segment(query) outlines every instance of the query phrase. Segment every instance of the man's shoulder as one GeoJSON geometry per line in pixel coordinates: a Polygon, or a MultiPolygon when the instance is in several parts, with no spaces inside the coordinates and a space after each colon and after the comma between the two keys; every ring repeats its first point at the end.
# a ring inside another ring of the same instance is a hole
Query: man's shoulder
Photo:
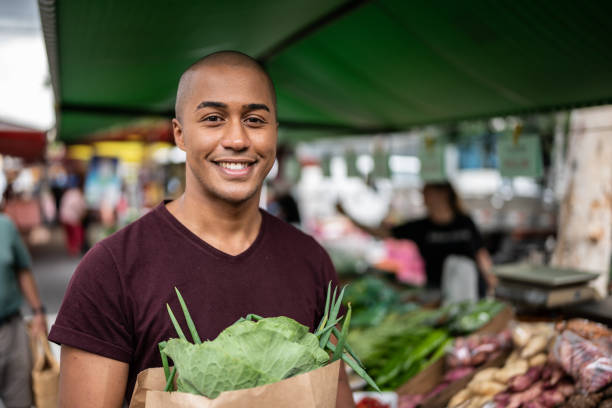
{"type": "Polygon", "coordinates": [[[163,222],[163,217],[161,216],[159,207],[156,207],[142,216],[138,219],[127,225],[99,242],[100,245],[105,247],[109,250],[119,249],[123,250],[129,243],[137,243],[141,246],[148,241],[158,239],[158,232],[160,228],[164,228],[167,224],[163,222]]]}
{"type": "Polygon", "coordinates": [[[263,216],[266,218],[267,228],[269,228],[271,236],[275,239],[293,246],[305,246],[311,249],[320,248],[321,246],[312,236],[304,232],[298,228],[265,211],[262,211],[263,216]]]}

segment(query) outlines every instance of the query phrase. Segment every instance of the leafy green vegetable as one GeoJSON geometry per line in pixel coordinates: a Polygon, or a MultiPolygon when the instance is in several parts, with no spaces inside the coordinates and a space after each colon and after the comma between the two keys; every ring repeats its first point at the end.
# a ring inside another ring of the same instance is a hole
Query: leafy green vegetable
{"type": "Polygon", "coordinates": [[[334,327],[345,317],[338,317],[344,290],[336,297],[336,289],[331,297],[331,284],[329,285],[324,315],[315,334],[310,333],[307,327],[287,317],[262,318],[255,315],[248,315],[222,331],[216,339],[202,342],[180,293],[176,290],[189,330],[195,344],[190,343],[182,331],[175,316],[168,305],[168,312],[179,337],[159,344],[163,364],[167,382],[166,391],[171,388],[175,373],[179,374],[176,383],[178,391],[187,392],[214,398],[224,391],[248,388],[271,383],[319,368],[340,357],[369,383],[372,388],[378,388],[346,341],[350,323],[351,309],[350,304],[341,332],[334,327]],[[337,347],[333,345],[330,340],[332,332],[338,339],[337,347]],[[170,373],[168,362],[168,356],[176,365],[170,373]],[[326,349],[334,352],[331,360],[326,349]]]}
{"type": "Polygon", "coordinates": [[[253,387],[274,382],[321,367],[329,360],[328,354],[320,348],[316,336],[308,332],[308,328],[286,317],[276,317],[254,322],[245,320],[238,322],[226,329],[214,340],[195,345],[180,339],[170,339],[163,352],[173,360],[180,374],[177,383],[178,391],[193,392],[213,398],[223,391],[253,387]]]}

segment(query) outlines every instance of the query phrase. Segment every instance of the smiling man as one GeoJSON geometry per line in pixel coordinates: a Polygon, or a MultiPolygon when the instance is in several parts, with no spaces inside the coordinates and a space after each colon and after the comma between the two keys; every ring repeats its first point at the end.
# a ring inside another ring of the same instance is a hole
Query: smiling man
{"type": "MultiPolygon", "coordinates": [[[[87,253],[73,276],[56,322],[48,337],[61,345],[60,407],[119,407],[130,398],[137,374],[146,368],[162,366],[156,343],[177,336],[165,309],[166,302],[175,310],[179,308],[173,288],[178,287],[187,302],[200,335],[212,340],[225,328],[249,313],[265,316],[288,316],[314,329],[323,314],[327,282],[337,283],[337,278],[328,255],[313,239],[260,209],[259,204],[262,185],[275,160],[277,135],[276,97],[271,79],[256,61],[241,53],[226,51],[209,55],[187,69],[179,81],[173,129],[176,145],[186,152],[186,185],[184,194],[177,200],[163,203],[137,221],[98,244],[87,253]]],[[[353,406],[345,372],[341,369],[337,406],[353,406]]]]}

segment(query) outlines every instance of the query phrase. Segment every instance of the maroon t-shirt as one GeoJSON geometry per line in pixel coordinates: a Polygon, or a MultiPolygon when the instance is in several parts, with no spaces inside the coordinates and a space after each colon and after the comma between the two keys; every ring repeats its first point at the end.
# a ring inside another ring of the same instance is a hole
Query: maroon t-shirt
{"type": "Polygon", "coordinates": [[[329,257],[325,251],[314,239],[264,211],[260,232],[251,247],[237,256],[231,256],[212,247],[191,232],[169,213],[163,203],[147,215],[94,246],[83,258],[70,282],[60,310],[49,336],[50,340],[130,364],[126,398],[130,398],[137,374],[143,369],[162,366],[157,343],[177,336],[166,310],[166,302],[170,305],[180,322],[184,332],[188,332],[174,289],[178,288],[186,302],[201,338],[212,340],[225,328],[251,312],[266,317],[283,315],[292,318],[313,330],[322,316],[328,282],[337,285],[337,277],[329,257]]]}

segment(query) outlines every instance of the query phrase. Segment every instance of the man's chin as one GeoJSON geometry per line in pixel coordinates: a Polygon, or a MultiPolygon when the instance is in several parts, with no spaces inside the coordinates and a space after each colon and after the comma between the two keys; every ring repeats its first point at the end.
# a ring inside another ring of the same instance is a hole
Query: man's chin
{"type": "Polygon", "coordinates": [[[230,205],[236,206],[240,206],[250,202],[257,198],[257,190],[255,191],[234,191],[222,193],[217,195],[216,197],[230,205]]]}

